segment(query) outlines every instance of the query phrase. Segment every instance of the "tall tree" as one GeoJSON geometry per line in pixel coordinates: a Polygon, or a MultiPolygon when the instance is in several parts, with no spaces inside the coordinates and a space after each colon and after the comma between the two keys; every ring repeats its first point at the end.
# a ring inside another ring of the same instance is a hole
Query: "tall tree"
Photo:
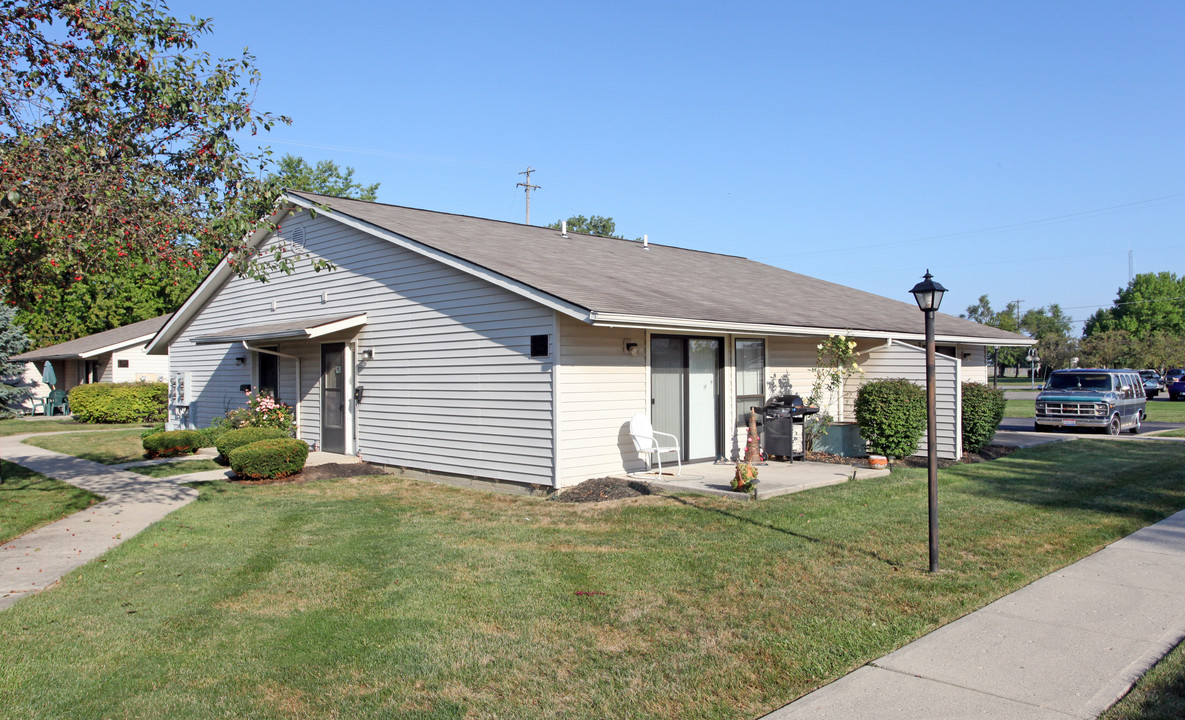
{"type": "Polygon", "coordinates": [[[1128,368],[1140,364],[1137,359],[1138,353],[1132,334],[1125,330],[1098,331],[1085,337],[1080,344],[1080,362],[1083,367],[1128,368]]]}
{"type": "Polygon", "coordinates": [[[1112,307],[1099,310],[1087,320],[1084,331],[1088,336],[1100,331],[1124,329],[1140,337],[1152,332],[1163,331],[1178,336],[1185,336],[1185,276],[1180,277],[1171,272],[1138,274],[1132,279],[1126,288],[1119,289],[1112,307]]]}
{"type": "Polygon", "coordinates": [[[335,162],[327,160],[318,161],[315,165],[311,165],[301,157],[287,154],[278,161],[277,171],[267,179],[276,186],[327,195],[370,201],[376,200],[380,183],[363,185],[354,180],[355,169],[351,167],[339,168],[335,162]]]}
{"type": "Polygon", "coordinates": [[[14,416],[14,406],[29,395],[29,390],[21,384],[25,363],[11,362],[9,358],[26,350],[28,346],[28,341],[22,329],[15,321],[15,312],[13,308],[0,305],[0,419],[14,416]]]}
{"type": "MultiPolygon", "coordinates": [[[[61,290],[120,263],[144,263],[152,259],[183,268],[195,255],[238,248],[256,219],[245,212],[257,194],[256,172],[268,151],[248,152],[237,139],[288,120],[255,109],[253,86],[260,80],[251,54],[218,61],[199,49],[199,40],[213,30],[209,20],[178,21],[154,0],[0,0],[0,243],[0,288],[8,302],[26,310],[37,304],[51,286],[61,290]]],[[[241,263],[243,271],[267,272],[268,264],[241,263]]]]}
{"type": "MultiPolygon", "coordinates": [[[[987,294],[981,295],[976,303],[968,306],[965,313],[959,315],[982,324],[1012,332],[1021,332],[1020,321],[1018,315],[1018,302],[1009,302],[1003,311],[994,311],[987,294]]],[[[993,360],[997,373],[1002,372],[1003,368],[1010,366],[1018,366],[1028,351],[1023,348],[1000,347],[995,350],[993,360]]]]}

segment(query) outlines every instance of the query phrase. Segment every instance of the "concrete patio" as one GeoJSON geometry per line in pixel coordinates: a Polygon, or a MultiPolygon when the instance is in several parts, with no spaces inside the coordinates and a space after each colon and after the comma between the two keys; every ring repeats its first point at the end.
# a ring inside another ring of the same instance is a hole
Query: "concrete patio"
{"type": "Polygon", "coordinates": [[[730,483],[735,473],[735,464],[706,462],[682,465],[682,475],[675,475],[676,469],[664,464],[662,477],[655,472],[614,476],[637,480],[641,479],[656,487],[673,492],[696,492],[743,500],[752,499],[763,499],[845,482],[852,479],[866,479],[888,475],[890,470],[866,468],[859,459],[853,459],[853,465],[798,461],[793,463],[774,461],[758,465],[758,482],[756,488],[756,498],[730,490],[730,483]]]}

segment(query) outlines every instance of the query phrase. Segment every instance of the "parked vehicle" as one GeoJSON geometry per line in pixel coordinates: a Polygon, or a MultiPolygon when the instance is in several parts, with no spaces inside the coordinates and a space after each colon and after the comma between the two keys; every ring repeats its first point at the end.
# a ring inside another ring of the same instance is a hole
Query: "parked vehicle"
{"type": "Polygon", "coordinates": [[[1074,369],[1054,371],[1035,401],[1035,429],[1040,432],[1062,427],[1078,427],[1099,428],[1112,435],[1117,435],[1125,429],[1136,434],[1146,417],[1146,398],[1143,379],[1137,371],[1126,369],[1074,369]]]}
{"type": "Polygon", "coordinates": [[[1166,372],[1165,379],[1166,389],[1169,395],[1170,400],[1174,401],[1185,395],[1185,369],[1174,369],[1166,372]]]}
{"type": "Polygon", "coordinates": [[[1142,380],[1147,399],[1154,399],[1165,387],[1165,382],[1158,372],[1154,370],[1148,369],[1139,371],[1139,374],[1142,380]]]}

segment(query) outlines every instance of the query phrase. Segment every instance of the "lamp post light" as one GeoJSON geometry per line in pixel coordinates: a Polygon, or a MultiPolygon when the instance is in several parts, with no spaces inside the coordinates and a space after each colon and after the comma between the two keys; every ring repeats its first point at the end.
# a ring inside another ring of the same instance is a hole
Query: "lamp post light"
{"type": "Polygon", "coordinates": [[[929,512],[929,572],[938,572],[937,460],[936,397],[935,362],[935,314],[939,307],[946,289],[940,284],[933,281],[928,269],[922,281],[915,285],[911,292],[914,296],[919,308],[925,315],[927,419],[928,508],[929,512]]]}

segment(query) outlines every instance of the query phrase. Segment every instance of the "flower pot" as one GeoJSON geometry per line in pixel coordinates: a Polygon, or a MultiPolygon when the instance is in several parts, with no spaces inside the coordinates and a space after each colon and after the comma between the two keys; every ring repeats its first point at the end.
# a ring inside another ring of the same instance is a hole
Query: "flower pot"
{"type": "Polygon", "coordinates": [[[870,455],[868,458],[869,466],[875,469],[883,469],[888,467],[888,458],[882,455],[870,455]]]}

